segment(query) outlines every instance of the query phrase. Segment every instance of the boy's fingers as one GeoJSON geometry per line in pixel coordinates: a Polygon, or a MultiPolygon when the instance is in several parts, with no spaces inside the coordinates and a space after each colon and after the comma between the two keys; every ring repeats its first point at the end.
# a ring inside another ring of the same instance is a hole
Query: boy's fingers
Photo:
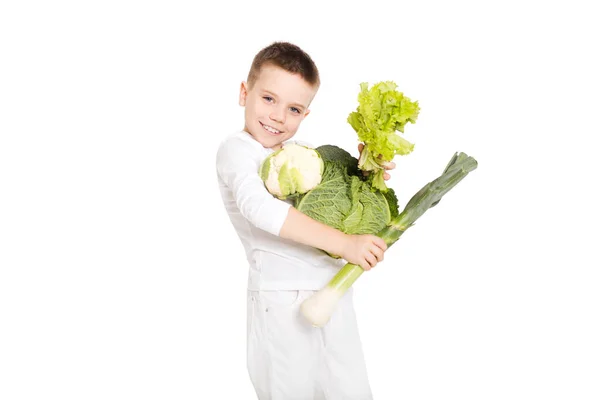
{"type": "Polygon", "coordinates": [[[379,262],[383,261],[384,257],[384,251],[381,249],[377,248],[377,256],[378,262],[379,262]]]}
{"type": "Polygon", "coordinates": [[[360,264],[362,268],[366,271],[368,271],[371,267],[369,263],[368,263],[366,259],[360,264]]]}
{"type": "Polygon", "coordinates": [[[377,263],[377,261],[376,257],[372,253],[368,253],[365,258],[366,258],[369,264],[370,268],[374,267],[377,263]]]}
{"type": "Polygon", "coordinates": [[[384,240],[376,236],[374,236],[374,244],[382,250],[384,251],[387,249],[387,245],[384,240]]]}
{"type": "Polygon", "coordinates": [[[384,169],[389,170],[394,169],[396,166],[397,165],[393,162],[391,161],[384,164],[383,163],[384,169]]]}
{"type": "Polygon", "coordinates": [[[374,247],[372,251],[372,255],[373,255],[377,263],[382,261],[382,256],[383,252],[378,247],[374,247]]]}
{"type": "Polygon", "coordinates": [[[385,181],[386,180],[389,180],[391,177],[388,173],[384,173],[383,177],[385,181]]]}

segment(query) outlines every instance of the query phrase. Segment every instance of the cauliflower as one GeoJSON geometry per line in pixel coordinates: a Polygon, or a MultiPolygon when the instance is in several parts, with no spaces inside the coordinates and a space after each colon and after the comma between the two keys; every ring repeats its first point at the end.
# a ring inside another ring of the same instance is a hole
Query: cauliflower
{"type": "Polygon", "coordinates": [[[261,178],[265,183],[267,190],[272,194],[281,199],[300,194],[304,194],[320,184],[324,168],[324,164],[318,152],[305,146],[290,143],[285,145],[280,149],[268,156],[263,162],[259,171],[261,178]]]}

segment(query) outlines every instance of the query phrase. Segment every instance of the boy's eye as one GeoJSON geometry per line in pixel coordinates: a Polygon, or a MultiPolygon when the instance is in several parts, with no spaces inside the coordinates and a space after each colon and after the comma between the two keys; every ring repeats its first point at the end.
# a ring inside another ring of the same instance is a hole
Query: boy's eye
{"type": "Polygon", "coordinates": [[[300,112],[300,110],[299,109],[295,107],[291,107],[290,110],[295,113],[299,114],[300,112]]]}
{"type": "Polygon", "coordinates": [[[268,102],[269,102],[273,101],[273,98],[269,96],[264,96],[263,99],[264,99],[268,102]]]}

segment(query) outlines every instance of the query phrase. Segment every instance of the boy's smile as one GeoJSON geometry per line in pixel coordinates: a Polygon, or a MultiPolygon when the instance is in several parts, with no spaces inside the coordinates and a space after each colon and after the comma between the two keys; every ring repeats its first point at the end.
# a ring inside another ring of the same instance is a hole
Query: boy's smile
{"type": "Polygon", "coordinates": [[[261,123],[261,124],[265,130],[271,134],[276,136],[280,134],[282,132],[272,127],[261,123]]]}
{"type": "Polygon", "coordinates": [[[271,64],[262,66],[259,76],[251,87],[245,82],[241,83],[239,104],[245,107],[245,125],[244,130],[254,137],[263,147],[275,150],[281,148],[281,143],[293,137],[297,131],[301,122],[309,113],[308,107],[316,93],[317,89],[305,81],[300,75],[291,73],[271,64]]]}

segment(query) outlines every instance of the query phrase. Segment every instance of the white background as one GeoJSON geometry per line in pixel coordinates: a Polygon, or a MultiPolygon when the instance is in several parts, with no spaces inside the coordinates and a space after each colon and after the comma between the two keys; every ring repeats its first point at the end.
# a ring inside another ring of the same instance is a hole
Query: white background
{"type": "Polygon", "coordinates": [[[600,399],[600,264],[598,254],[598,158],[600,67],[597,57],[600,29],[590,1],[427,2],[411,1],[342,3],[261,1],[240,3],[159,1],[51,2],[6,1],[0,9],[0,399],[255,399],[245,366],[245,294],[247,267],[241,246],[221,205],[214,167],[215,148],[225,135],[243,127],[243,109],[237,105],[238,90],[256,51],[276,40],[292,41],[310,53],[320,69],[323,84],[297,137],[315,144],[334,143],[356,154],[357,138],[345,119],[355,108],[360,82],[391,80],[423,109],[416,124],[407,126],[405,138],[417,144],[411,156],[399,157],[389,185],[397,190],[402,205],[423,185],[438,175],[456,150],[476,156],[480,166],[416,223],[387,254],[384,262],[356,282],[356,306],[375,399],[596,399],[600,399]]]}

